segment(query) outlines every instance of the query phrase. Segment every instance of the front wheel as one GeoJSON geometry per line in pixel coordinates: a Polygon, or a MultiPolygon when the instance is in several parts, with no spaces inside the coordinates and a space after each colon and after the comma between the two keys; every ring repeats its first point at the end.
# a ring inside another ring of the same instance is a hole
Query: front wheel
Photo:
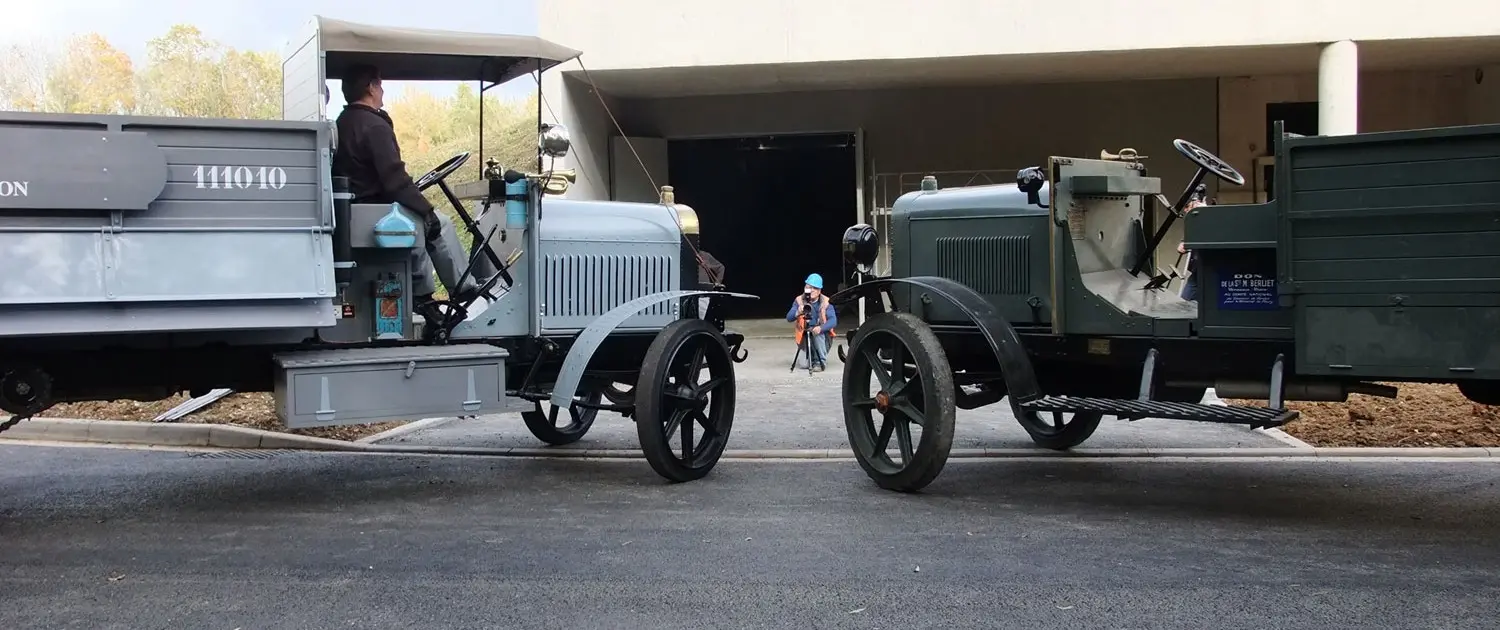
{"type": "Polygon", "coordinates": [[[936,336],[923,321],[911,314],[898,312],[875,315],[861,326],[852,342],[843,377],[844,414],[848,438],[861,469],[882,488],[910,493],[922,489],[938,476],[949,458],[955,429],[956,401],[952,369],[936,336]],[[889,452],[894,445],[899,462],[889,452]],[[874,418],[878,412],[880,420],[878,429],[874,418]]]}
{"type": "Polygon", "coordinates": [[[712,470],[726,448],[733,421],[735,402],[735,375],[729,349],[715,326],[701,319],[682,319],[666,325],[648,348],[635,388],[635,416],[638,435],[646,460],[658,474],[674,483],[701,479],[712,470]]]}

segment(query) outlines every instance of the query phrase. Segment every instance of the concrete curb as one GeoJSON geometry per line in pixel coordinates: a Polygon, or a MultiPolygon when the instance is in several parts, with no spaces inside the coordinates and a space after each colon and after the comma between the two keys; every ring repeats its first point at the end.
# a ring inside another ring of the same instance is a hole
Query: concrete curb
{"type": "MultiPolygon", "coordinates": [[[[1295,448],[1311,449],[1315,447],[1285,432],[1278,427],[1274,427],[1266,429],[1256,427],[1249,430],[1262,433],[1282,443],[1295,448]]],[[[1227,406],[1226,402],[1218,396],[1215,389],[1209,387],[1205,392],[1204,400],[1200,401],[1204,404],[1222,406],[1227,406]]]]}
{"type": "Polygon", "coordinates": [[[455,417],[445,417],[443,418],[430,418],[409,422],[401,426],[355,440],[356,443],[365,443],[370,444],[379,443],[406,434],[426,429],[435,428],[459,419],[455,417]]]}
{"type": "Polygon", "coordinates": [[[1263,434],[1293,448],[1304,449],[1312,449],[1316,447],[1289,434],[1277,427],[1271,428],[1253,428],[1252,431],[1263,434]]]}
{"type": "MultiPolygon", "coordinates": [[[[526,447],[474,447],[383,444],[373,441],[354,442],[281,433],[231,425],[162,423],[44,418],[24,421],[0,435],[0,442],[13,443],[29,442],[80,443],[243,449],[280,449],[405,454],[610,459],[643,459],[643,455],[638,449],[605,449],[526,447]]],[[[1034,448],[953,448],[950,460],[1013,459],[1201,458],[1248,459],[1279,458],[1500,458],[1500,448],[1466,447],[1316,447],[1304,445],[1281,448],[1163,448],[1081,449],[1063,452],[1034,448]]],[[[852,454],[846,447],[827,449],[730,449],[723,454],[726,460],[815,460],[852,459],[852,454]]],[[[391,431],[396,431],[424,423],[429,427],[450,419],[418,420],[391,431]]]]}
{"type": "Polygon", "coordinates": [[[0,435],[0,439],[13,441],[85,442],[90,443],[212,447],[231,449],[291,449],[344,451],[363,450],[365,445],[347,441],[290,434],[233,425],[190,423],[165,423],[54,418],[33,418],[20,423],[0,435]]]}

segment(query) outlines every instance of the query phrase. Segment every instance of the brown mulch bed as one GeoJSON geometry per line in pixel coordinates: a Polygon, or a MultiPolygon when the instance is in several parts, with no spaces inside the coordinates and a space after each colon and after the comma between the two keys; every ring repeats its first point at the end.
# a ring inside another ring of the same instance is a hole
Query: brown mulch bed
{"type": "MultiPolygon", "coordinates": [[[[230,424],[285,433],[352,441],[396,427],[406,423],[396,422],[301,429],[288,429],[276,415],[270,393],[234,393],[175,422],[182,423],[230,424]]],[[[38,416],[45,417],[106,420],[142,421],[150,422],[153,418],[190,399],[188,395],[183,393],[164,400],[154,402],[118,401],[59,404],[38,416]]]]}
{"type": "MultiPolygon", "coordinates": [[[[1467,400],[1454,385],[1399,383],[1384,383],[1398,388],[1397,399],[1351,394],[1346,403],[1288,402],[1287,407],[1301,412],[1301,416],[1282,428],[1285,432],[1315,446],[1338,447],[1500,447],[1500,406],[1481,405],[1467,400]]],[[[1228,404],[1264,405],[1266,401],[1226,400],[1228,404]]]]}

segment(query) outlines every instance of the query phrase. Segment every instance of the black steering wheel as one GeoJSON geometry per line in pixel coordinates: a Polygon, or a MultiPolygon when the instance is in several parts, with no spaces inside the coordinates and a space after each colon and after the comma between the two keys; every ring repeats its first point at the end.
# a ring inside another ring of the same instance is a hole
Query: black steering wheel
{"type": "Polygon", "coordinates": [[[1180,139],[1174,139],[1173,146],[1188,159],[1203,169],[1226,181],[1238,186],[1245,184],[1245,178],[1234,168],[1222,159],[1190,142],[1180,139]]]}
{"type": "Polygon", "coordinates": [[[462,152],[450,158],[419,178],[415,183],[419,190],[423,191],[441,181],[450,175],[464,164],[470,156],[470,152],[462,152]]]}
{"type": "Polygon", "coordinates": [[[425,320],[422,333],[422,337],[424,341],[440,344],[446,344],[453,330],[468,318],[468,313],[462,305],[452,300],[446,299],[428,301],[418,307],[419,315],[423,316],[425,320]]]}

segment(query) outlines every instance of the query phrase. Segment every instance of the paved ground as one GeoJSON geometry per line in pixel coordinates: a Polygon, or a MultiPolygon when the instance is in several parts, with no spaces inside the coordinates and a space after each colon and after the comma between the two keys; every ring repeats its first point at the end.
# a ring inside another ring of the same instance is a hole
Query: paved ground
{"type": "MultiPolygon", "coordinates": [[[[827,372],[789,371],[795,348],[788,339],[748,339],[744,347],[750,352],[747,362],[736,365],[738,403],[730,445],[732,449],[848,449],[840,404],[841,363],[833,353],[827,372]]],[[[1169,448],[1270,447],[1283,448],[1288,445],[1244,426],[1147,419],[1131,423],[1107,418],[1092,438],[1076,450],[1107,448],[1169,448]]],[[[535,447],[546,446],[527,431],[518,414],[499,414],[451,422],[387,439],[384,443],[476,447],[535,447]]],[[[958,410],[954,448],[1030,448],[1034,445],[1003,402],[974,410],[958,410]]],[[[633,422],[617,414],[601,411],[590,433],[577,443],[557,448],[637,449],[639,442],[633,422]]]]}
{"type": "Polygon", "coordinates": [[[532,628],[1196,628],[1493,628],[1500,611],[1500,466],[1469,462],[1217,461],[991,461],[953,464],[922,496],[876,490],[852,462],[726,463],[699,483],[665,485],[642,463],[298,453],[261,460],[221,459],[179,452],[0,446],[0,628],[532,628]]]}

